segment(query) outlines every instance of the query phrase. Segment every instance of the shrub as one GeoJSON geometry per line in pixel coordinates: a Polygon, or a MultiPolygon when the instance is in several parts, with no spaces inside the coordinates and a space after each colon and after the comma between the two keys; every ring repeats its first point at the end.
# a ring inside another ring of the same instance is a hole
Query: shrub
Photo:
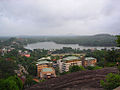
{"type": "Polygon", "coordinates": [[[102,69],[102,67],[96,66],[95,65],[94,70],[101,69],[102,69]]]}
{"type": "Polygon", "coordinates": [[[107,62],[105,65],[105,66],[110,67],[116,66],[116,62],[107,62]]]}
{"type": "Polygon", "coordinates": [[[86,67],[86,69],[91,70],[103,69],[101,68],[103,67],[95,66],[90,66],[86,67]]]}
{"type": "Polygon", "coordinates": [[[71,66],[69,69],[70,72],[75,72],[84,70],[86,69],[82,66],[74,65],[75,66],[71,66]]]}
{"type": "Polygon", "coordinates": [[[87,66],[86,69],[90,70],[94,70],[94,66],[87,66]]]}
{"type": "Polygon", "coordinates": [[[62,72],[64,73],[60,73],[60,75],[63,75],[71,73],[69,72],[62,72]]]}
{"type": "Polygon", "coordinates": [[[112,90],[117,87],[120,86],[120,75],[118,74],[114,74],[110,73],[106,76],[106,80],[105,81],[101,80],[100,83],[102,87],[106,90],[112,90]]]}

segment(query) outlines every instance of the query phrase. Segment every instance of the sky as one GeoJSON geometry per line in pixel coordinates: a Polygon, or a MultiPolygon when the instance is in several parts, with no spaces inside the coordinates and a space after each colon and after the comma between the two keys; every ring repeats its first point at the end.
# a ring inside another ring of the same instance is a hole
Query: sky
{"type": "Polygon", "coordinates": [[[0,0],[0,36],[6,36],[25,35],[88,35],[101,34],[106,33],[116,35],[116,34],[120,34],[120,0],[0,0]]]}

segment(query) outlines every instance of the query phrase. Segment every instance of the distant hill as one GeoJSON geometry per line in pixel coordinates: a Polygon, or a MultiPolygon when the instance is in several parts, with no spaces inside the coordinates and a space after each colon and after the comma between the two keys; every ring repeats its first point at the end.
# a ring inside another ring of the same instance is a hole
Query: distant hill
{"type": "Polygon", "coordinates": [[[77,44],[85,46],[116,46],[116,37],[112,35],[106,34],[96,34],[98,35],[88,36],[67,36],[59,37],[61,36],[56,37],[58,36],[54,37],[50,37],[46,38],[46,40],[51,41],[53,41],[60,44],[77,44]]]}
{"type": "MultiPolygon", "coordinates": [[[[110,46],[116,46],[116,39],[117,39],[114,35],[106,34],[95,34],[97,35],[86,36],[88,35],[84,36],[74,36],[76,35],[72,36],[63,36],[65,35],[61,36],[18,36],[18,38],[28,39],[27,40],[26,44],[27,43],[32,43],[41,42],[50,41],[60,44],[78,44],[82,46],[107,46],[105,47],[110,46]]],[[[0,39],[3,40],[3,39],[4,38],[0,39]]]]}
{"type": "Polygon", "coordinates": [[[95,34],[97,35],[93,35],[96,36],[113,36],[109,34],[95,34]]]}

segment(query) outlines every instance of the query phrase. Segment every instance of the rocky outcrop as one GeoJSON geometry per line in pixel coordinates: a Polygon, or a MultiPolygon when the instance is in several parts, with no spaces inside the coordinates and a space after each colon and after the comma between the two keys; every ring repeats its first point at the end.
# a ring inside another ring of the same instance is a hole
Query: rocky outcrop
{"type": "Polygon", "coordinates": [[[116,68],[112,67],[108,68],[107,68],[96,70],[91,71],[89,70],[77,72],[65,75],[55,78],[50,79],[46,81],[33,86],[26,90],[58,90],[56,89],[61,90],[103,90],[100,85],[100,80],[106,79],[105,78],[105,76],[109,73],[116,73],[118,72],[116,68]]]}

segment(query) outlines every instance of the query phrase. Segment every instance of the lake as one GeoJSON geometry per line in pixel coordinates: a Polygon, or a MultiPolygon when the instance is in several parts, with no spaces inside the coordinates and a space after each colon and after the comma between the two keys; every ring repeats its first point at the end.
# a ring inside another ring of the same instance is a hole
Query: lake
{"type": "MultiPolygon", "coordinates": [[[[62,49],[64,47],[70,47],[74,49],[78,49],[78,48],[82,50],[85,49],[95,49],[95,48],[99,50],[104,49],[104,48],[109,49],[113,48],[113,47],[97,47],[93,46],[95,47],[87,46],[80,46],[77,44],[57,44],[54,42],[39,42],[37,43],[29,44],[26,46],[24,47],[27,49],[33,50],[34,49],[44,49],[48,50],[57,49],[62,49]]],[[[115,47],[114,48],[118,48],[119,47],[115,47]]]]}

